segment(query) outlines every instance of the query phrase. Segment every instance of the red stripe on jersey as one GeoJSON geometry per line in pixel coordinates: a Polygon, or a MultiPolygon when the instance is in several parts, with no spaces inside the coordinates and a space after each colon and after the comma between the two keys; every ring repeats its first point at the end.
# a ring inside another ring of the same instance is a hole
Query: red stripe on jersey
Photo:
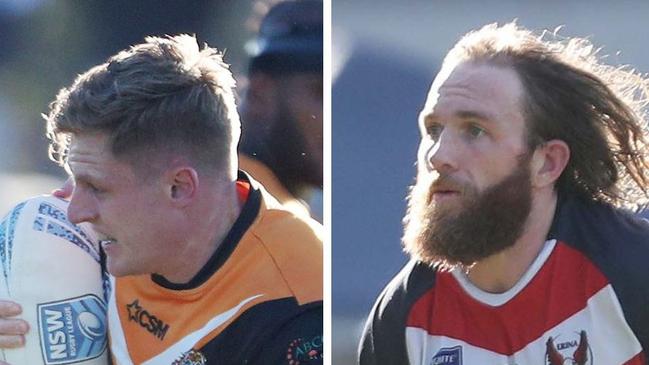
{"type": "Polygon", "coordinates": [[[623,364],[621,365],[646,365],[646,359],[644,355],[644,352],[640,352],[632,358],[623,364]]]}
{"type": "Polygon", "coordinates": [[[583,254],[559,241],[545,263],[528,284],[524,288],[505,304],[495,307],[480,302],[468,295],[453,276],[449,273],[437,273],[435,285],[415,303],[408,316],[407,326],[421,328],[433,335],[445,336],[461,340],[475,346],[506,355],[512,355],[543,334],[586,307],[588,299],[608,284],[607,279],[583,254]]]}

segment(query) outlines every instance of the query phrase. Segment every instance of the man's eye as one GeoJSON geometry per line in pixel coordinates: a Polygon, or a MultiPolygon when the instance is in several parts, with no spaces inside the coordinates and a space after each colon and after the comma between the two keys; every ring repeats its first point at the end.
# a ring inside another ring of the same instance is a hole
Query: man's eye
{"type": "Polygon", "coordinates": [[[100,194],[104,192],[104,190],[92,184],[87,184],[88,189],[94,194],[100,194]]]}
{"type": "Polygon", "coordinates": [[[437,141],[441,135],[443,128],[440,124],[431,124],[426,127],[426,131],[428,136],[433,140],[437,141]]]}
{"type": "Polygon", "coordinates": [[[467,131],[468,135],[472,138],[477,138],[481,136],[486,133],[485,129],[477,125],[471,125],[467,127],[467,131]]]}

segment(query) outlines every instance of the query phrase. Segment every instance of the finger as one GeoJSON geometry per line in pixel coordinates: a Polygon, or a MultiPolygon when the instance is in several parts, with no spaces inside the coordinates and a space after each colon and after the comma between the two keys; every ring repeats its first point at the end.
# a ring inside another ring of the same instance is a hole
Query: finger
{"type": "Polygon", "coordinates": [[[74,188],[74,184],[72,179],[70,176],[66,181],[62,187],[55,190],[51,193],[56,197],[58,197],[63,199],[67,199],[71,197],[74,188]]]}
{"type": "Polygon", "coordinates": [[[17,303],[11,301],[5,300],[0,300],[0,317],[9,317],[18,315],[22,313],[22,309],[20,305],[17,303]]]}
{"type": "Polygon", "coordinates": [[[19,319],[0,319],[0,336],[5,335],[22,335],[26,334],[29,330],[29,324],[25,320],[19,319]]]}
{"type": "Polygon", "coordinates": [[[23,347],[25,344],[25,340],[24,336],[18,335],[0,335],[0,348],[14,348],[23,347]]]}

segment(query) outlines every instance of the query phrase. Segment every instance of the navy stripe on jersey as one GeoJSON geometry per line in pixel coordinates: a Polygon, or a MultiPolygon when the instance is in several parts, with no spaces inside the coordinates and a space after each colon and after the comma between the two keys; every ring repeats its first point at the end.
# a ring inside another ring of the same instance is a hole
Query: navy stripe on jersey
{"type": "Polygon", "coordinates": [[[621,211],[605,204],[588,202],[577,199],[560,200],[549,237],[558,239],[582,252],[587,257],[601,270],[610,282],[618,297],[628,323],[645,350],[649,349],[649,221],[633,216],[630,212],[621,211]]]}
{"type": "Polygon", "coordinates": [[[261,303],[249,309],[240,316],[221,333],[198,350],[206,357],[208,365],[212,360],[221,365],[256,364],[322,364],[322,340],[323,322],[322,301],[310,303],[300,306],[294,298],[285,298],[261,303]],[[295,362],[290,362],[289,355],[295,362]]]}
{"type": "Polygon", "coordinates": [[[411,261],[404,268],[388,285],[381,294],[372,310],[363,333],[359,355],[359,361],[361,365],[399,365],[404,364],[404,358],[407,362],[407,352],[405,338],[405,325],[410,309],[422,295],[435,285],[435,271],[430,267],[421,263],[411,261]]]}

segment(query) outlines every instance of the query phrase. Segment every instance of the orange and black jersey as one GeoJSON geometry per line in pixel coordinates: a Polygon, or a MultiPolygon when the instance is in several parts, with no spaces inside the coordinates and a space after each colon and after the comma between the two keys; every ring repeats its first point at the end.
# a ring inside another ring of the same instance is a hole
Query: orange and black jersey
{"type": "Polygon", "coordinates": [[[135,364],[195,365],[200,364],[322,364],[322,227],[315,221],[287,212],[258,184],[241,172],[238,184],[240,189],[248,192],[242,212],[223,242],[199,273],[187,284],[173,284],[156,275],[147,275],[113,278],[108,314],[113,362],[120,365],[135,364]]]}

